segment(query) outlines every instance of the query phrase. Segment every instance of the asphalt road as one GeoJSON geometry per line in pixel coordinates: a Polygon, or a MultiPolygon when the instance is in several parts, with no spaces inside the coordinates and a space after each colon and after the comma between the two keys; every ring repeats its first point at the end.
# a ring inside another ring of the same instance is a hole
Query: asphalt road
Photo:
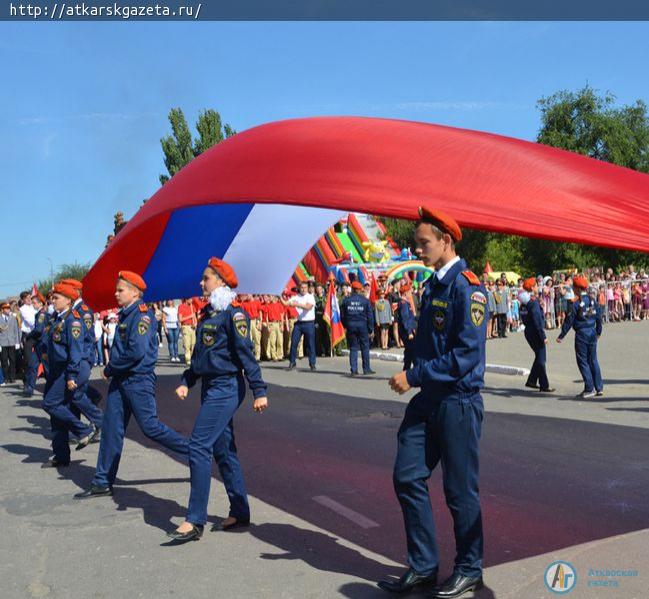
{"type": "MultiPolygon", "coordinates": [[[[395,436],[408,398],[392,395],[386,382],[398,364],[374,361],[375,377],[348,379],[345,358],[321,359],[316,374],[302,368],[290,373],[277,364],[264,366],[271,408],[261,416],[246,401],[235,418],[237,441],[253,509],[253,526],[239,533],[207,532],[201,542],[168,548],[164,533],[183,519],[189,487],[187,467],[149,441],[131,424],[114,498],[73,503],[71,495],[88,484],[93,474],[97,445],[74,454],[73,467],[57,472],[38,468],[48,457],[48,421],[38,398],[22,399],[17,386],[0,389],[0,420],[2,429],[0,519],[4,533],[0,542],[0,597],[201,597],[209,593],[237,597],[383,597],[374,584],[380,577],[402,573],[406,547],[401,514],[392,489],[391,473],[396,447],[395,436]]],[[[485,588],[479,597],[550,597],[542,579],[546,568],[554,559],[565,559],[578,569],[579,581],[571,597],[644,597],[649,568],[649,461],[647,457],[649,418],[649,322],[608,325],[599,347],[607,395],[587,402],[573,399],[581,388],[570,341],[550,348],[549,371],[557,396],[546,398],[524,388],[521,377],[488,374],[484,396],[486,411],[481,449],[481,491],[485,536],[485,588]],[[620,578],[618,587],[591,587],[590,569],[637,569],[638,576],[620,578]]],[[[169,364],[162,353],[158,373],[158,403],[161,420],[189,435],[198,406],[198,389],[182,404],[172,397],[183,366],[169,364]]],[[[444,503],[439,470],[431,477],[431,499],[438,524],[443,576],[451,571],[454,553],[452,522],[444,503]]],[[[529,367],[532,357],[520,334],[488,343],[488,362],[529,367]]],[[[214,526],[228,512],[221,483],[214,479],[209,515],[214,526]]],[[[105,393],[105,384],[94,382],[105,393]]]]}

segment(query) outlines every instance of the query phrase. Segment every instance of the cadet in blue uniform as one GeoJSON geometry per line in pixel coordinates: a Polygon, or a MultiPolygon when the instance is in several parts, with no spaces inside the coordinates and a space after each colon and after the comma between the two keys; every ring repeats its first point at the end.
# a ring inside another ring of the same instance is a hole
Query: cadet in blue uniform
{"type": "Polygon", "coordinates": [[[116,477],[126,430],[132,414],[145,436],[184,456],[188,454],[188,440],[161,422],[157,415],[155,392],[156,375],[154,371],[158,353],[158,342],[155,316],[141,299],[146,286],[141,276],[130,271],[120,271],[117,282],[115,296],[120,309],[118,325],[110,353],[109,362],[102,372],[103,379],[110,380],[96,470],[90,488],[76,495],[76,499],[113,495],[112,486],[116,477]]]}
{"type": "Polygon", "coordinates": [[[404,345],[404,363],[403,370],[408,370],[414,361],[415,339],[417,324],[409,299],[412,287],[410,283],[406,282],[401,285],[399,289],[401,296],[397,309],[397,318],[399,337],[402,341],[404,345]]]}
{"type": "Polygon", "coordinates": [[[76,449],[81,449],[91,442],[95,434],[94,428],[81,422],[75,413],[71,403],[73,394],[77,386],[76,381],[80,371],[80,365],[83,359],[83,323],[74,317],[71,311],[72,302],[78,298],[77,291],[72,287],[59,283],[53,286],[53,302],[56,312],[50,324],[50,330],[46,337],[47,347],[44,357],[47,363],[46,382],[43,398],[43,408],[50,416],[52,435],[52,445],[54,456],[51,461],[45,463],[42,467],[61,467],[68,466],[70,462],[69,432],[79,439],[76,449]]]}
{"type": "Polygon", "coordinates": [[[364,375],[375,374],[371,368],[369,351],[370,337],[374,330],[374,316],[371,303],[363,294],[363,285],[357,281],[352,282],[352,295],[344,298],[340,307],[341,321],[345,329],[350,352],[349,355],[351,376],[358,376],[357,364],[359,347],[361,351],[363,371],[364,375]]]}
{"type": "Polygon", "coordinates": [[[588,280],[584,277],[578,276],[573,278],[573,286],[578,297],[569,309],[557,341],[559,344],[571,329],[575,328],[575,348],[577,364],[584,382],[584,389],[577,397],[586,399],[603,395],[603,383],[600,368],[597,357],[597,343],[602,331],[602,322],[601,313],[595,299],[589,296],[587,292],[588,286],[588,280]]]}
{"type": "Polygon", "coordinates": [[[394,472],[394,487],[402,509],[406,529],[409,570],[398,580],[381,581],[378,585],[386,591],[401,593],[436,583],[439,561],[439,553],[427,484],[432,472],[441,459],[445,498],[453,519],[457,554],[452,575],[433,591],[432,597],[445,598],[456,597],[482,586],[483,535],[478,487],[479,442],[483,417],[483,404],[480,391],[484,384],[487,300],[485,291],[478,279],[455,253],[455,243],[462,239],[461,229],[451,217],[423,207],[415,234],[417,253],[426,266],[435,266],[436,273],[426,281],[415,340],[415,358],[413,367],[390,378],[390,387],[401,395],[413,387],[421,389],[410,401],[398,434],[398,446],[394,472]]]}
{"type": "Polygon", "coordinates": [[[201,321],[197,329],[197,339],[189,369],[184,372],[181,385],[175,390],[179,399],[184,400],[198,379],[202,379],[201,406],[189,443],[189,460],[191,475],[191,486],[188,510],[185,521],[174,531],[166,534],[179,543],[200,539],[206,521],[211,478],[211,464],[212,454],[216,458],[230,502],[230,515],[222,524],[223,530],[248,525],[250,518],[249,507],[240,463],[237,456],[233,428],[233,417],[246,394],[244,373],[254,397],[253,409],[260,413],[267,407],[266,386],[261,375],[261,370],[255,358],[250,333],[250,320],[242,308],[231,303],[237,295],[231,290],[238,286],[237,276],[227,263],[217,258],[211,258],[203,274],[201,285],[204,296],[211,302],[203,309],[201,321]]]}
{"type": "Polygon", "coordinates": [[[40,293],[36,293],[32,298],[32,305],[36,311],[35,318],[35,323],[32,330],[26,337],[32,341],[32,351],[27,360],[27,369],[25,377],[25,396],[31,397],[35,388],[38,374],[38,369],[41,362],[42,353],[40,344],[44,329],[47,323],[48,317],[45,307],[45,297],[40,293]]]}
{"type": "Polygon", "coordinates": [[[83,284],[76,279],[64,279],[60,281],[77,289],[80,297],[73,303],[72,311],[75,318],[80,319],[84,325],[84,358],[82,362],[75,392],[73,399],[73,403],[76,407],[97,429],[101,429],[103,417],[103,411],[95,405],[102,399],[101,394],[89,384],[90,374],[94,363],[95,351],[94,318],[94,313],[83,301],[81,296],[83,284]]]}
{"type": "Polygon", "coordinates": [[[518,297],[521,301],[520,310],[521,320],[525,328],[524,332],[525,338],[535,355],[535,359],[526,382],[527,387],[538,389],[542,392],[549,393],[555,391],[550,386],[546,371],[546,339],[544,317],[537,297],[538,287],[536,279],[533,277],[525,280],[523,284],[524,292],[518,297]]]}

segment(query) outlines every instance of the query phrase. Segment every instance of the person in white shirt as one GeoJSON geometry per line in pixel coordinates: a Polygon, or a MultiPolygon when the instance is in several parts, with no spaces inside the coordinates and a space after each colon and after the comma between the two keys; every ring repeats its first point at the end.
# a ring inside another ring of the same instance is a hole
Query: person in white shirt
{"type": "Polygon", "coordinates": [[[96,354],[94,364],[96,366],[105,364],[104,358],[103,347],[103,340],[104,332],[101,318],[99,313],[94,313],[94,329],[96,349],[96,354]]]}
{"type": "Polygon", "coordinates": [[[163,313],[163,327],[167,339],[170,358],[172,362],[180,362],[178,351],[179,330],[178,321],[178,310],[173,300],[168,300],[162,311],[163,313]]]}
{"type": "Polygon", "coordinates": [[[32,305],[31,295],[29,291],[25,291],[20,294],[20,306],[19,310],[21,317],[21,344],[23,349],[22,356],[22,368],[24,383],[23,392],[28,393],[29,389],[28,384],[25,378],[28,371],[29,363],[32,354],[34,350],[34,340],[27,336],[31,333],[35,324],[36,311],[32,305]]]}
{"type": "Polygon", "coordinates": [[[292,332],[289,363],[287,370],[294,370],[296,363],[298,346],[303,336],[308,352],[309,365],[312,371],[316,371],[315,330],[315,299],[313,294],[308,293],[308,282],[301,282],[299,288],[299,295],[293,297],[288,300],[281,298],[282,304],[294,307],[298,313],[298,319],[292,332]]]}

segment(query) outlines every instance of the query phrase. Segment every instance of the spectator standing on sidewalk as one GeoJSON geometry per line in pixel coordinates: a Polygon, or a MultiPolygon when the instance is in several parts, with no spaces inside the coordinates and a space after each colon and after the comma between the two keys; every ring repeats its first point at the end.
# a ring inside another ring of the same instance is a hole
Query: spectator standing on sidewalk
{"type": "Polygon", "coordinates": [[[180,362],[178,354],[178,340],[179,336],[178,319],[178,309],[176,308],[173,300],[168,300],[165,307],[163,309],[163,327],[167,340],[169,353],[171,362],[180,362]]]}
{"type": "Polygon", "coordinates": [[[20,345],[20,328],[16,316],[12,313],[10,303],[3,303],[0,308],[0,359],[6,382],[10,384],[15,383],[16,373],[16,352],[20,345]]]}
{"type": "Polygon", "coordinates": [[[180,326],[184,350],[185,362],[188,366],[191,361],[191,357],[196,341],[196,333],[197,319],[195,310],[191,298],[185,298],[178,308],[178,319],[180,326]]]}

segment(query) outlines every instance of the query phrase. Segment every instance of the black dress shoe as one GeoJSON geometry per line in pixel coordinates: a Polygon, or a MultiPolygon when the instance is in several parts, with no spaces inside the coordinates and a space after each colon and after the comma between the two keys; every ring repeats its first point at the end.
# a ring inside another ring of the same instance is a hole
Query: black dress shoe
{"type": "Polygon", "coordinates": [[[534,389],[539,389],[539,385],[535,384],[532,384],[527,382],[525,384],[526,387],[534,389]]]}
{"type": "Polygon", "coordinates": [[[291,371],[295,369],[296,365],[294,364],[289,364],[289,365],[286,369],[286,371],[291,371]]]}
{"type": "Polygon", "coordinates": [[[112,496],[113,494],[113,490],[111,486],[105,487],[95,486],[93,485],[88,489],[82,492],[78,493],[74,495],[74,499],[86,499],[90,498],[112,496]]]}
{"type": "Polygon", "coordinates": [[[166,536],[177,542],[179,544],[194,540],[198,541],[201,537],[203,533],[203,526],[199,525],[192,525],[192,529],[186,533],[182,533],[175,530],[166,533],[166,536]]]}
{"type": "Polygon", "coordinates": [[[96,427],[93,427],[93,431],[88,435],[80,439],[75,449],[77,451],[81,450],[94,441],[95,438],[97,438],[100,432],[100,429],[96,427]]]}
{"type": "Polygon", "coordinates": [[[316,371],[316,366],[314,365],[310,365],[310,370],[312,371],[316,371]]]}
{"type": "Polygon", "coordinates": [[[51,468],[57,468],[66,467],[70,465],[70,461],[60,461],[56,458],[52,458],[52,459],[42,464],[41,467],[42,469],[51,468]]]}
{"type": "Polygon", "coordinates": [[[363,374],[366,375],[371,375],[376,374],[376,372],[370,369],[371,370],[364,371],[363,374]]]}
{"type": "Polygon", "coordinates": [[[555,388],[549,387],[544,389],[542,388],[538,390],[542,393],[553,393],[555,392],[555,388]]]}
{"type": "Polygon", "coordinates": [[[235,519],[234,523],[227,525],[221,524],[221,531],[230,531],[239,528],[249,527],[250,523],[250,519],[248,518],[246,519],[235,519]]]}
{"type": "Polygon", "coordinates": [[[349,376],[352,377],[356,377],[358,376],[358,372],[354,372],[352,371],[349,376]]]}
{"type": "Polygon", "coordinates": [[[457,573],[455,573],[433,590],[429,597],[437,599],[453,599],[459,597],[465,593],[471,591],[479,590],[483,585],[483,581],[481,576],[473,577],[467,576],[457,573]]]}
{"type": "Polygon", "coordinates": [[[401,594],[409,592],[417,588],[421,588],[435,585],[437,581],[437,570],[426,576],[419,575],[410,568],[399,580],[383,580],[377,583],[378,587],[385,591],[397,594],[401,594]]]}

